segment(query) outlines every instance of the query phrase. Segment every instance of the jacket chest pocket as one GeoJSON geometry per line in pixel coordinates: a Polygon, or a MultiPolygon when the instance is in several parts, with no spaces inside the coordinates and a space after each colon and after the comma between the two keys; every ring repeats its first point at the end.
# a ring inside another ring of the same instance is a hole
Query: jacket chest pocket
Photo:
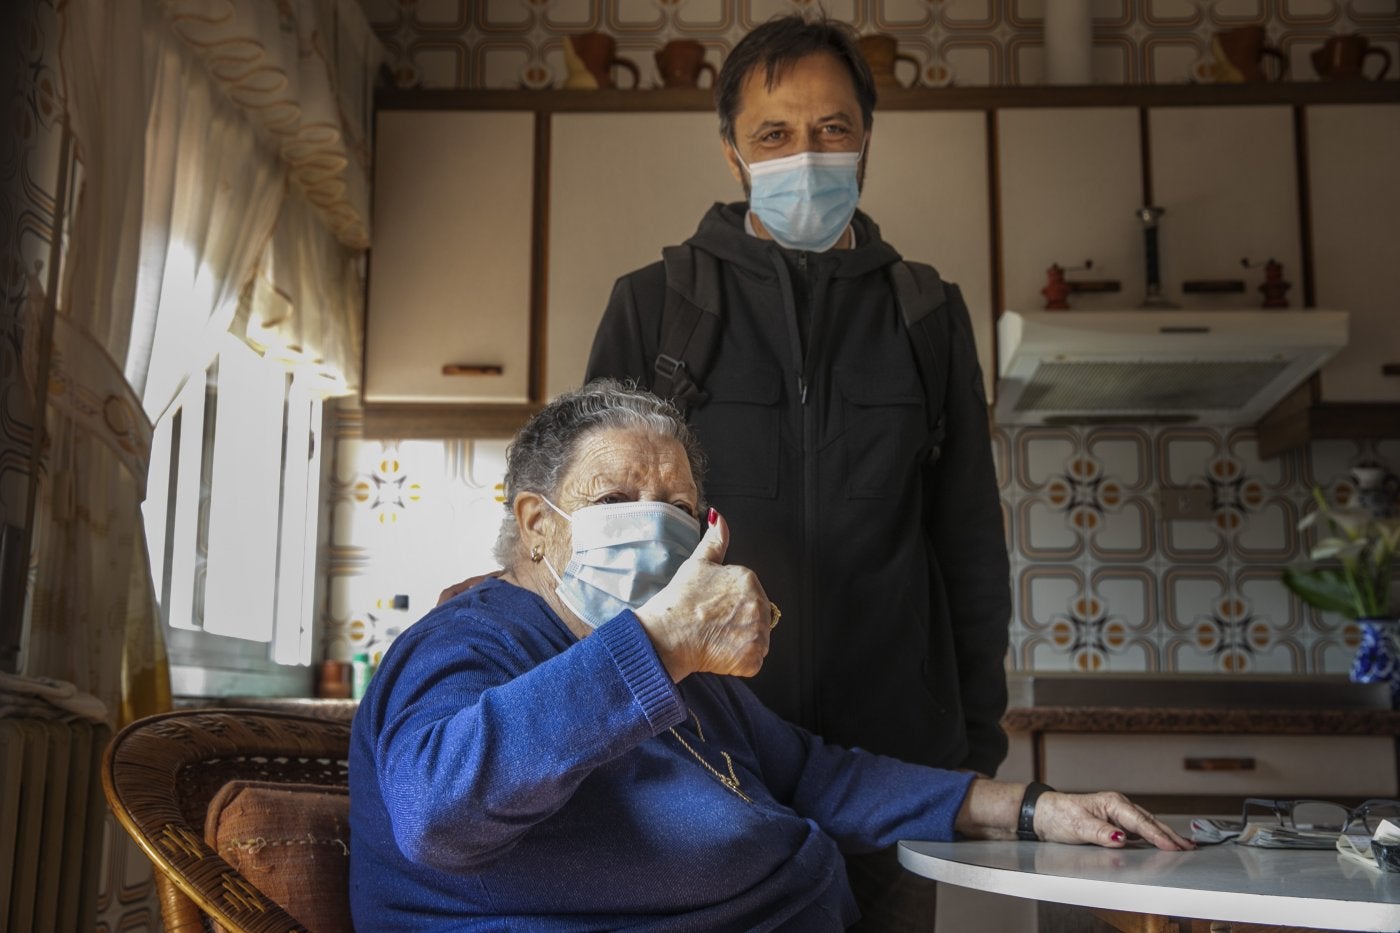
{"type": "Polygon", "coordinates": [[[928,438],[928,424],[922,387],[916,375],[847,371],[839,374],[837,380],[842,411],[842,433],[845,462],[845,485],[847,498],[880,498],[903,494],[905,479],[914,465],[923,458],[928,438]]]}
{"type": "Polygon", "coordinates": [[[754,369],[746,372],[715,373],[706,381],[705,390],[709,397],[690,417],[706,455],[705,488],[709,497],[748,496],[771,498],[777,494],[779,466],[779,400],[781,389],[779,374],[775,371],[754,369]]]}

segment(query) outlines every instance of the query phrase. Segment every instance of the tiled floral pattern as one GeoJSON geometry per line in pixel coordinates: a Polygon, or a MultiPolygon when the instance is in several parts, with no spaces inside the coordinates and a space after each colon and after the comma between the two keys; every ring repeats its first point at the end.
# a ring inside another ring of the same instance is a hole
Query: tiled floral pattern
{"type": "Polygon", "coordinates": [[[1007,512],[1016,609],[1009,664],[1022,670],[1125,671],[1236,673],[1345,673],[1360,635],[1355,625],[1316,612],[1291,595],[1280,582],[1280,570],[1304,557],[1307,545],[1295,528],[1317,483],[1338,503],[1356,498],[1350,466],[1379,462],[1395,473],[1400,460],[1400,442],[1327,442],[1268,461],[1258,457],[1255,435],[1250,430],[1022,428],[996,431],[1003,503],[1007,512]],[[1206,489],[1211,504],[1208,518],[1164,520],[1160,507],[1162,491],[1184,487],[1206,489]]]}
{"type": "MultiPolygon", "coordinates": [[[[1400,442],[1324,442],[1277,459],[1261,459],[1251,430],[1033,427],[994,431],[993,444],[1011,557],[1014,615],[1008,666],[1017,670],[1215,673],[1345,673],[1360,636],[1355,624],[1318,613],[1288,593],[1279,579],[1282,568],[1303,558],[1307,544],[1295,529],[1317,483],[1338,503],[1355,499],[1350,466],[1376,462],[1400,471],[1400,442]],[[1211,507],[1204,519],[1162,520],[1162,490],[1181,487],[1208,489],[1211,507]]],[[[497,566],[491,551],[500,524],[503,442],[380,442],[358,438],[358,412],[344,404],[339,414],[336,479],[330,497],[333,542],[326,632],[328,657],[347,658],[358,649],[380,650],[396,632],[432,607],[442,587],[497,566]],[[393,595],[408,594],[409,609],[394,609],[393,595]]]]}
{"type": "MultiPolygon", "coordinates": [[[[567,35],[599,30],[616,38],[618,55],[639,67],[641,89],[660,86],[653,55],[669,38],[701,41],[716,66],[747,30],[777,14],[814,10],[810,0],[363,0],[376,31],[389,50],[396,82],[404,86],[472,88],[560,87],[566,75],[563,47],[567,35]]],[[[1093,8],[1092,78],[1098,84],[1177,83],[1211,78],[1213,33],[1242,25],[1264,25],[1270,43],[1288,59],[1290,76],[1301,81],[1317,78],[1309,56],[1330,35],[1357,31],[1396,57],[1400,52],[1400,16],[1392,0],[1096,0],[1093,8]]],[[[1044,57],[1042,26],[1047,0],[829,0],[821,5],[830,17],[851,23],[862,33],[882,32],[897,38],[900,52],[913,60],[895,68],[900,82],[937,86],[1031,85],[1041,83],[1044,57]]]]}
{"type": "Polygon", "coordinates": [[[325,657],[345,661],[361,650],[375,657],[406,627],[434,606],[442,589],[467,577],[497,568],[492,549],[504,515],[501,486],[505,468],[504,441],[370,441],[359,437],[359,410],[343,403],[337,408],[333,429],[336,440],[335,467],[326,498],[330,525],[328,606],[324,618],[325,657]]]}

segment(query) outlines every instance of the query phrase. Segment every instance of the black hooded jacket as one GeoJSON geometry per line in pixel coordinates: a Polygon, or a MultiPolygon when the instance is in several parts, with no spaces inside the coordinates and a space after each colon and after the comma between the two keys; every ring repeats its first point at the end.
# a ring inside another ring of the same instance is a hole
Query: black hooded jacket
{"type": "MultiPolygon", "coordinates": [[[[1007,704],[1004,665],[1010,613],[1009,568],[990,444],[986,401],[966,308],[956,287],[946,284],[947,302],[938,311],[951,337],[942,442],[934,439],[913,347],[894,298],[887,267],[901,258],[864,213],[855,214],[856,247],[816,253],[790,251],[745,232],[743,204],[713,206],[688,244],[717,258],[693,286],[721,311],[720,344],[700,382],[707,399],[689,414],[708,458],[704,492],[732,528],[726,562],[750,566],[783,615],[762,670],[750,684],[763,701],[782,716],[834,742],[925,764],[994,773],[1008,747],[998,722],[1007,704]]],[[[586,378],[612,376],[651,386],[667,285],[660,261],[618,280],[594,341],[586,378]]]]}

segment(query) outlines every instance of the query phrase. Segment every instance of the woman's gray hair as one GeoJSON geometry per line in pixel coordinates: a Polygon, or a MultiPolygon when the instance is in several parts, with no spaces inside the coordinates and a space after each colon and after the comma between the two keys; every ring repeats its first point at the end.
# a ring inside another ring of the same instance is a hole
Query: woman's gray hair
{"type": "Polygon", "coordinates": [[[617,428],[638,428],[679,442],[684,448],[699,495],[697,503],[704,503],[703,484],[704,457],[697,439],[677,407],[650,392],[613,379],[598,379],[576,390],[561,394],[537,413],[522,427],[508,447],[504,491],[506,514],[493,552],[501,566],[509,568],[518,557],[519,529],[512,510],[515,498],[522,490],[542,494],[557,503],[558,484],[573,463],[582,440],[595,431],[617,428]]]}

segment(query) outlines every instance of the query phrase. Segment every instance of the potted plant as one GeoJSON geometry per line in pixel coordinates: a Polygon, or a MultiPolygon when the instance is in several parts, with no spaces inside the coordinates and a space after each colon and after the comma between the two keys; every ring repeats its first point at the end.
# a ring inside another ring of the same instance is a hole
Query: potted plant
{"type": "Polygon", "coordinates": [[[1363,638],[1350,672],[1353,682],[1389,681],[1393,706],[1400,706],[1400,651],[1395,642],[1400,624],[1391,590],[1395,564],[1400,552],[1400,520],[1379,517],[1365,510],[1333,510],[1319,487],[1312,490],[1317,507],[1299,522],[1300,531],[1319,525],[1319,539],[1310,551],[1307,565],[1284,569],[1282,582],[1305,602],[1321,610],[1337,613],[1360,623],[1363,638]]]}

